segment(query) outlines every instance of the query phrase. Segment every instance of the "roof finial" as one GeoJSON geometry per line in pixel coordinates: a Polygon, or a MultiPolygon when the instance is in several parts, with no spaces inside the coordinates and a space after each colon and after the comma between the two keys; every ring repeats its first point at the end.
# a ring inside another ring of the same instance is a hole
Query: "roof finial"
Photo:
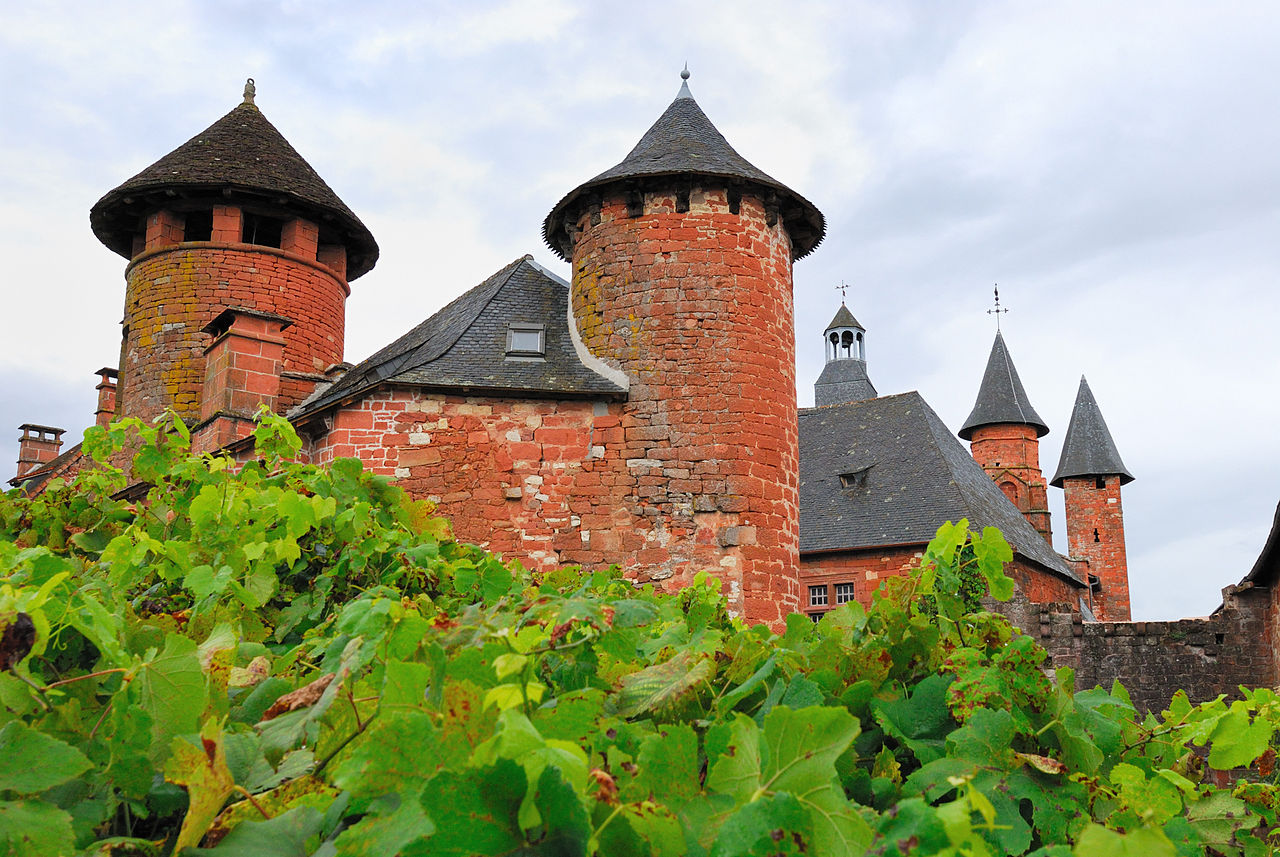
{"type": "Polygon", "coordinates": [[[687,83],[690,76],[687,60],[680,74],[682,81],[681,87],[677,95],[677,99],[684,98],[692,99],[692,95],[687,83]]]}
{"type": "Polygon", "coordinates": [[[996,284],[994,289],[995,305],[993,309],[988,309],[986,314],[994,314],[996,317],[998,334],[1000,331],[1000,315],[1010,312],[1007,307],[1001,308],[998,288],[998,284],[996,284]]]}
{"type": "Polygon", "coordinates": [[[842,298],[842,306],[846,305],[847,289],[848,287],[846,283],[842,280],[841,284],[835,288],[841,292],[842,298]]]}
{"type": "Polygon", "coordinates": [[[245,85],[243,93],[243,104],[254,105],[254,100],[256,92],[255,82],[253,78],[248,78],[245,85]]]}

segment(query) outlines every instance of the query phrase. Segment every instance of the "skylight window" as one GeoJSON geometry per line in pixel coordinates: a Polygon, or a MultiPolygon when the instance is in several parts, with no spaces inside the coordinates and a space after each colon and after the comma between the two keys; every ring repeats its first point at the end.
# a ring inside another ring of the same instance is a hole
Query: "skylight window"
{"type": "Polygon", "coordinates": [[[545,354],[545,326],[540,324],[512,323],[508,325],[506,352],[507,357],[520,359],[543,358],[545,354]]]}

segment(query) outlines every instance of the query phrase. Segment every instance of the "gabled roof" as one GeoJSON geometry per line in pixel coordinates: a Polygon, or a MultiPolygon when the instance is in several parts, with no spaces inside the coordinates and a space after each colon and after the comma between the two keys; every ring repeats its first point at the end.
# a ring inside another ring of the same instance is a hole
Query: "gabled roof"
{"type": "Polygon", "coordinates": [[[997,527],[1016,552],[1058,576],[1080,585],[1079,578],[986,474],[916,391],[864,401],[799,411],[800,506],[800,552],[805,553],[863,549],[928,543],[942,523],[966,518],[974,528],[997,527]],[[842,484],[842,474],[852,487],[842,484]]]}
{"type": "Polygon", "coordinates": [[[1261,585],[1272,585],[1280,574],[1280,505],[1278,505],[1271,529],[1259,557],[1252,568],[1241,583],[1251,582],[1261,585]]]}
{"type": "Polygon", "coordinates": [[[835,359],[827,362],[815,385],[815,403],[818,407],[876,398],[877,392],[869,378],[865,362],[857,359],[835,359]]]}
{"type": "Polygon", "coordinates": [[[343,375],[338,381],[304,401],[290,416],[297,419],[360,396],[383,384],[411,385],[433,389],[517,394],[621,397],[627,389],[584,363],[573,342],[568,319],[568,284],[525,256],[512,262],[343,375]],[[509,323],[544,325],[545,359],[508,359],[506,354],[509,323]]]}
{"type": "Polygon", "coordinates": [[[1050,430],[1031,405],[1009,354],[1001,333],[997,332],[982,381],[975,405],[959,432],[961,439],[970,440],[974,431],[982,426],[1004,424],[1022,424],[1035,428],[1038,438],[1046,435],[1050,430]]]}
{"type": "Polygon", "coordinates": [[[759,186],[776,193],[779,209],[791,237],[794,257],[798,259],[810,253],[826,233],[824,217],[812,203],[754,166],[734,150],[697,104],[685,84],[680,93],[623,161],[576,188],[558,202],[544,221],[544,240],[562,258],[568,259],[572,252],[563,226],[576,221],[580,208],[579,201],[592,190],[619,183],[647,186],[654,178],[676,176],[700,176],[727,179],[731,182],[759,186]]]}
{"type": "Polygon", "coordinates": [[[1083,375],[1065,438],[1058,467],[1050,483],[1056,487],[1062,487],[1063,480],[1070,477],[1089,476],[1119,475],[1122,485],[1135,479],[1124,466],[1109,430],[1083,375]]]}
{"type": "Polygon", "coordinates": [[[374,267],[379,249],[370,231],[248,98],[206,129],[102,197],[91,209],[90,218],[94,234],[110,249],[128,259],[132,253],[132,236],[137,230],[139,216],[158,206],[143,205],[144,200],[154,195],[160,201],[184,197],[219,196],[227,189],[236,197],[260,198],[275,208],[285,207],[318,222],[322,230],[332,230],[348,250],[348,277],[353,280],[374,267]]]}
{"type": "Polygon", "coordinates": [[[82,443],[76,443],[53,459],[37,468],[21,476],[16,476],[8,481],[9,486],[20,489],[30,496],[34,496],[46,482],[60,475],[85,456],[82,451],[82,443]]]}
{"type": "Polygon", "coordinates": [[[832,320],[826,328],[826,332],[838,328],[853,327],[865,330],[843,302],[840,308],[832,320]]]}

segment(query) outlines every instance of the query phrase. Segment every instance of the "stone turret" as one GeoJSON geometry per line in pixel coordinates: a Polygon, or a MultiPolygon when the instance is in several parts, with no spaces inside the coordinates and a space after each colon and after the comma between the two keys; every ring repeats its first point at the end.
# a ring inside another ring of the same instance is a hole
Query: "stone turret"
{"type": "Polygon", "coordinates": [[[1039,461],[1039,439],[1050,431],[1030,403],[1001,333],[997,331],[974,408],[958,433],[961,438],[971,442],[971,454],[1038,532],[1051,544],[1052,535],[1046,485],[1039,461]]]}
{"type": "Polygon", "coordinates": [[[1093,597],[1093,610],[1100,620],[1126,621],[1131,618],[1121,487],[1134,479],[1125,466],[1086,379],[1082,376],[1058,466],[1051,484],[1064,490],[1064,495],[1069,558],[1088,562],[1089,578],[1096,578],[1097,585],[1093,597]]]}
{"type": "Polygon", "coordinates": [[[815,384],[815,405],[820,406],[867,400],[879,395],[867,375],[865,329],[843,303],[823,334],[826,364],[815,384]]]}
{"type": "Polygon", "coordinates": [[[285,337],[277,408],[284,410],[307,396],[329,366],[342,361],[348,282],[371,270],[379,254],[375,240],[361,222],[256,107],[250,79],[242,103],[205,130],[101,198],[89,215],[94,233],[108,248],[129,260],[116,412],[149,420],[170,407],[191,424],[201,420],[205,351],[211,341],[206,327],[229,306],[286,317],[294,322],[285,337]]]}
{"type": "Polygon", "coordinates": [[[544,222],[544,238],[555,252],[572,263],[571,304],[573,327],[590,355],[623,375],[630,388],[623,419],[627,469],[622,478],[628,520],[613,523],[623,533],[625,565],[643,580],[665,580],[671,588],[687,584],[697,570],[709,569],[724,581],[732,605],[751,621],[776,622],[798,607],[798,455],[792,262],[812,251],[824,234],[824,218],[811,203],[751,164],[733,149],[702,111],[685,83],[672,103],[621,163],[579,186],[558,202],[544,222]]]}

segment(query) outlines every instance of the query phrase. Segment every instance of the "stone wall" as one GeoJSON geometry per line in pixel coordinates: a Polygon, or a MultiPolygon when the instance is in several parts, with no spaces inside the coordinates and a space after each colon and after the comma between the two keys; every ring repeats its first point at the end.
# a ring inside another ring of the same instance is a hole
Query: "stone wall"
{"type": "MultiPolygon", "coordinates": [[[[511,399],[494,396],[457,396],[412,389],[384,389],[332,412],[328,426],[312,424],[306,454],[313,463],[327,463],[337,457],[360,457],[368,470],[390,476],[414,496],[432,500],[451,523],[456,536],[541,570],[572,563],[593,569],[619,563],[638,582],[653,582],[672,590],[687,586],[695,571],[709,570],[722,580],[732,608],[753,621],[775,621],[751,613],[744,602],[741,581],[733,572],[741,567],[743,552],[756,545],[777,546],[778,535],[753,525],[754,497],[735,493],[731,482],[712,498],[716,506],[702,511],[688,497],[685,510],[668,518],[648,517],[642,511],[657,497],[670,497],[670,483],[689,479],[694,464],[680,461],[629,457],[644,440],[634,437],[635,423],[623,402],[511,399]],[[666,565],[676,544],[696,546],[706,562],[679,575],[666,565]],[[742,510],[731,515],[717,509],[742,510]]],[[[696,465],[712,472],[721,465],[713,452],[696,465]]]]}
{"type": "Polygon", "coordinates": [[[1063,605],[1015,605],[1008,611],[1013,621],[1033,636],[1046,648],[1055,667],[1070,667],[1076,671],[1076,689],[1081,690],[1096,686],[1107,688],[1117,679],[1125,686],[1139,710],[1163,711],[1176,689],[1185,690],[1194,703],[1211,700],[1220,694],[1235,696],[1239,686],[1274,686],[1277,680],[1275,659],[1272,650],[1272,593],[1266,588],[1229,588],[1224,591],[1224,607],[1211,617],[1159,622],[1084,622],[1078,612],[1071,612],[1063,605]]]}

